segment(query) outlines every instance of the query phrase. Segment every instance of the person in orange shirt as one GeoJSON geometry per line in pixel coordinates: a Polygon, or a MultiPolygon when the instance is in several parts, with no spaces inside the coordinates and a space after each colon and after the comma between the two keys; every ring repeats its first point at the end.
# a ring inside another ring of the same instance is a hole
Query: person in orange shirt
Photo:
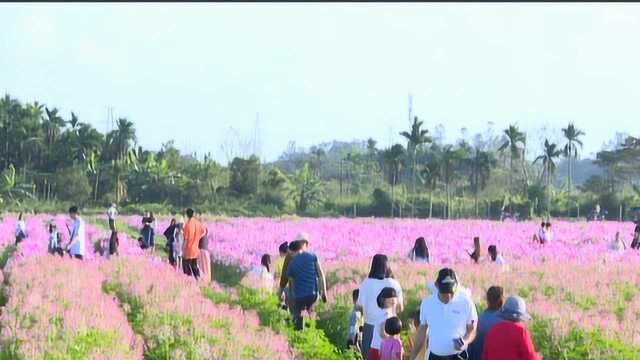
{"type": "Polygon", "coordinates": [[[194,210],[189,207],[186,211],[187,220],[184,226],[183,270],[186,275],[193,276],[197,279],[199,278],[200,274],[197,262],[200,250],[199,249],[199,242],[206,232],[203,226],[198,220],[194,218],[194,210]]]}

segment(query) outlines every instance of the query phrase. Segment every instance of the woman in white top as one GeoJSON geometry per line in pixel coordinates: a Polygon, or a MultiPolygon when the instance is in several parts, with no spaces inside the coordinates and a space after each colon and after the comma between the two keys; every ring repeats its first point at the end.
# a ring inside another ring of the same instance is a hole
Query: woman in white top
{"type": "Polygon", "coordinates": [[[18,218],[18,220],[16,226],[16,231],[15,235],[16,239],[16,245],[18,244],[27,237],[26,228],[26,224],[24,220],[23,219],[23,214],[24,213],[20,212],[18,218]]]}
{"type": "Polygon", "coordinates": [[[620,238],[620,233],[616,232],[615,238],[610,244],[610,249],[614,251],[618,251],[620,252],[626,249],[626,244],[623,239],[620,238]]]}
{"type": "Polygon", "coordinates": [[[242,281],[243,285],[248,287],[255,288],[266,291],[270,293],[274,287],[274,279],[273,275],[271,271],[271,258],[269,254],[263,254],[261,258],[261,263],[259,266],[255,266],[246,276],[242,281]]]}
{"type": "Polygon", "coordinates": [[[388,264],[388,259],[386,255],[376,254],[373,258],[370,271],[368,277],[360,285],[357,303],[363,310],[365,323],[363,331],[363,336],[361,352],[366,360],[371,347],[376,325],[380,324],[387,317],[387,313],[378,306],[377,299],[383,288],[388,287],[394,288],[397,294],[398,299],[397,306],[394,310],[396,314],[403,310],[403,297],[401,285],[393,278],[392,272],[388,264]]]}
{"type": "Polygon", "coordinates": [[[176,225],[174,236],[173,249],[173,256],[175,260],[175,266],[178,271],[182,271],[182,267],[183,249],[184,241],[183,224],[181,219],[176,225]]]}
{"type": "Polygon", "coordinates": [[[55,223],[51,222],[50,221],[49,226],[48,253],[53,255],[56,254],[63,256],[63,251],[61,241],[61,234],[57,231],[57,227],[55,223]]]}
{"type": "Polygon", "coordinates": [[[410,260],[414,262],[421,263],[429,263],[429,251],[425,239],[422,237],[417,238],[411,251],[409,255],[410,260]]]}

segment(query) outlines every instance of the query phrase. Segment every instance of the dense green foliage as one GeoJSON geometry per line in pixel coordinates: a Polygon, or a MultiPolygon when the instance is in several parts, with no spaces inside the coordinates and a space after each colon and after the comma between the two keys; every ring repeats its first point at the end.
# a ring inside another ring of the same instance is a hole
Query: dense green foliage
{"type": "Polygon", "coordinates": [[[56,109],[37,103],[23,103],[7,95],[0,100],[0,200],[7,209],[58,212],[70,203],[80,204],[87,208],[102,208],[110,202],[117,202],[123,212],[140,212],[146,208],[158,213],[167,213],[188,206],[195,206],[203,212],[232,216],[277,216],[285,214],[312,216],[408,216],[452,218],[467,217],[499,218],[502,212],[519,213],[520,217],[544,216],[583,217],[599,203],[609,218],[630,217],[632,207],[639,206],[640,194],[637,179],[640,174],[640,139],[625,135],[604,147],[595,160],[577,160],[585,134],[572,123],[562,130],[562,143],[545,140],[540,154],[527,154],[532,141],[515,125],[511,125],[501,133],[494,134],[492,128],[473,136],[464,134],[452,143],[445,143],[442,128],[431,130],[424,121],[414,118],[410,128],[398,134],[407,142],[379,150],[375,140],[325,143],[306,149],[297,148],[293,141],[277,161],[262,164],[256,156],[232,158],[228,166],[217,163],[209,153],[199,158],[192,154],[182,154],[170,140],[158,151],[150,151],[136,145],[137,136],[134,122],[121,117],[113,130],[104,135],[72,113],[67,117],[56,109]]]}

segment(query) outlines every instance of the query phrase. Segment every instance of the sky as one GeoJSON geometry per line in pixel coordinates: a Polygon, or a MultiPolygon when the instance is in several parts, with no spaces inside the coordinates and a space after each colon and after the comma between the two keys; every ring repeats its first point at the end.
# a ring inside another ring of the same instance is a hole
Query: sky
{"type": "Polygon", "coordinates": [[[560,129],[571,121],[585,131],[583,156],[590,157],[619,132],[640,135],[640,47],[636,46],[640,27],[640,4],[628,3],[581,4],[519,3],[473,4],[416,3],[394,4],[371,3],[331,4],[202,4],[131,3],[111,4],[24,4],[0,4],[0,91],[24,101],[36,101],[57,108],[69,119],[71,111],[103,132],[110,129],[109,107],[116,118],[124,116],[135,123],[139,145],[156,150],[170,139],[183,151],[212,154],[220,163],[255,147],[241,144],[254,140],[256,150],[264,161],[275,160],[292,140],[301,148],[327,141],[375,138],[381,147],[404,140],[397,134],[409,127],[409,93],[413,102],[412,110],[431,131],[441,123],[449,140],[456,140],[464,127],[469,135],[485,131],[490,122],[497,133],[513,122],[529,133],[530,154],[538,151],[545,137],[561,142],[560,129]]]}

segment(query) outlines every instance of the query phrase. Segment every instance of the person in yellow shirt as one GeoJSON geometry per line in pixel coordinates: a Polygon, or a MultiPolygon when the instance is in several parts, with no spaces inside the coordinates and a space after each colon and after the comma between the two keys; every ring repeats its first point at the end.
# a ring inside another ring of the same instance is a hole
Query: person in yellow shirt
{"type": "Polygon", "coordinates": [[[274,266],[274,270],[275,278],[279,279],[282,273],[284,264],[285,257],[287,256],[288,252],[288,242],[285,241],[279,245],[279,256],[275,262],[274,266]]]}

